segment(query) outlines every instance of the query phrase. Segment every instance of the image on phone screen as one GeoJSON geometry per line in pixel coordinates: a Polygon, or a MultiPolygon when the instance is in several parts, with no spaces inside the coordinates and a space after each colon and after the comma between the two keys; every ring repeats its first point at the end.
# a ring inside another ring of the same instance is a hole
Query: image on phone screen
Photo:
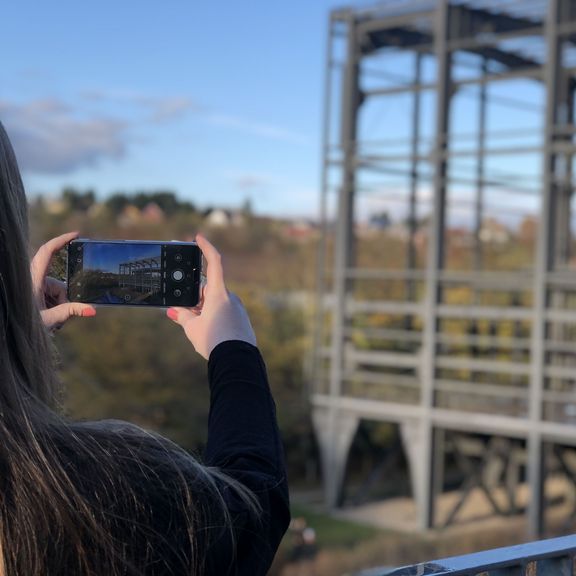
{"type": "Polygon", "coordinates": [[[70,300],[96,304],[166,306],[176,305],[193,306],[197,304],[200,273],[200,253],[198,247],[191,243],[178,243],[81,241],[74,241],[69,245],[68,268],[68,291],[70,300]]]}

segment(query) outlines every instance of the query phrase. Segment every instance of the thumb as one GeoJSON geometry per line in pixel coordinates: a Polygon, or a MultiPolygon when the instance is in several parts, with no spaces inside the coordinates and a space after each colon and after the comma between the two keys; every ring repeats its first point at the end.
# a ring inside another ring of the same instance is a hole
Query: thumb
{"type": "Polygon", "coordinates": [[[75,316],[90,317],[96,315],[96,310],[92,305],[75,302],[67,302],[41,312],[44,323],[47,326],[54,326],[66,322],[70,317],[75,316]]]}

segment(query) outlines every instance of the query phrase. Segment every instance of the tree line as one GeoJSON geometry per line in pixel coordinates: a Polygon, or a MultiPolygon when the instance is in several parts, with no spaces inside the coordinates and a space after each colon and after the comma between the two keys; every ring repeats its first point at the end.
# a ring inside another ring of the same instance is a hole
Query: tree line
{"type": "MultiPolygon", "coordinates": [[[[36,247],[49,238],[70,230],[80,230],[85,237],[157,239],[190,238],[201,229],[223,252],[228,285],[245,303],[257,333],[259,344],[267,363],[271,385],[278,405],[278,417],[284,440],[291,476],[296,480],[317,461],[312,437],[307,398],[304,392],[304,360],[310,337],[310,310],[273,296],[294,291],[310,291],[313,285],[315,248],[296,243],[284,237],[278,221],[248,215],[243,226],[211,228],[205,226],[194,203],[168,191],[140,191],[116,193],[99,202],[94,191],[66,188],[53,202],[61,202],[61,210],[50,210],[46,199],[32,200],[30,208],[32,241],[36,247]],[[161,208],[166,217],[159,221],[142,221],[128,227],[119,227],[118,217],[129,204],[143,210],[151,202],[161,208]],[[107,207],[103,212],[91,210],[97,204],[107,207]]],[[[166,435],[193,452],[201,454],[205,441],[209,398],[205,363],[193,350],[178,326],[169,321],[161,309],[141,310],[105,307],[99,309],[96,318],[72,320],[55,338],[61,376],[64,386],[63,408],[71,417],[79,419],[126,419],[166,435]]],[[[63,277],[65,269],[65,254],[60,254],[54,259],[52,275],[63,277]]]]}

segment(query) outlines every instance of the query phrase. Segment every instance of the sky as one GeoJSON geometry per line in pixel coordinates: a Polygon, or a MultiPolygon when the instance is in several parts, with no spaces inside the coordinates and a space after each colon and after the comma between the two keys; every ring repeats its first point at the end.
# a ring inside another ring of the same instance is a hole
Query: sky
{"type": "Polygon", "coordinates": [[[21,0],[3,5],[4,28],[0,40],[0,53],[4,55],[0,75],[0,117],[6,126],[18,154],[28,192],[55,194],[65,185],[92,188],[102,197],[118,190],[169,188],[200,205],[237,206],[249,198],[258,213],[312,214],[317,213],[322,94],[325,41],[329,10],[343,3],[326,0],[278,2],[253,1],[203,2],[192,0],[132,0],[92,2],[21,0]]]}
{"type": "Polygon", "coordinates": [[[136,260],[148,258],[161,258],[161,249],[159,244],[142,244],[130,243],[114,244],[84,243],[83,268],[115,273],[119,273],[119,264],[136,260]]]}
{"type": "MultiPolygon", "coordinates": [[[[321,0],[200,2],[195,0],[123,0],[82,3],[66,1],[17,0],[2,7],[5,24],[0,40],[0,114],[16,149],[28,193],[55,195],[65,186],[94,189],[101,199],[116,191],[170,189],[199,206],[239,207],[248,199],[257,214],[317,217],[320,199],[322,107],[329,10],[345,5],[360,7],[372,4],[363,0],[321,0]]],[[[400,96],[385,103],[364,103],[362,124],[374,138],[408,135],[411,102],[400,96]]],[[[538,127],[539,113],[495,106],[488,114],[489,129],[538,127]]],[[[372,180],[361,184],[378,186],[386,194],[367,196],[360,209],[365,215],[384,209],[395,212],[390,202],[396,191],[406,192],[406,181],[372,180]]],[[[539,161],[497,157],[490,168],[496,171],[512,171],[539,183],[539,161]]],[[[463,92],[457,95],[452,124],[457,133],[473,131],[477,110],[463,92]]],[[[527,82],[494,87],[495,94],[520,96],[541,106],[541,98],[527,82]]],[[[404,57],[384,61],[384,69],[397,75],[411,70],[412,64],[404,57]]],[[[434,111],[433,101],[423,99],[423,122],[432,126],[434,111]]],[[[526,205],[533,210],[534,200],[509,196],[511,209],[526,205]]],[[[473,174],[475,167],[464,159],[454,169],[473,174]]],[[[419,192],[424,202],[431,197],[431,185],[423,183],[419,192]]],[[[456,193],[467,198],[474,192],[462,184],[456,193]]],[[[486,195],[503,193],[501,188],[495,188],[486,195]]]]}

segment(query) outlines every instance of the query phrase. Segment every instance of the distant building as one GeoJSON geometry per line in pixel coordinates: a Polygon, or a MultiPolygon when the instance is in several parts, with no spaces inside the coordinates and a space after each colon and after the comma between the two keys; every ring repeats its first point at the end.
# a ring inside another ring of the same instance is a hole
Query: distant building
{"type": "Polygon", "coordinates": [[[141,211],[135,206],[131,204],[127,204],[124,208],[120,214],[117,219],[117,224],[121,227],[128,227],[133,226],[141,222],[141,211]]]}
{"type": "Polygon", "coordinates": [[[316,225],[311,221],[304,219],[299,219],[288,223],[284,226],[282,231],[284,236],[287,238],[303,242],[318,238],[318,230],[316,225]]]}
{"type": "Polygon", "coordinates": [[[93,204],[92,204],[89,209],[88,208],[87,214],[89,218],[97,218],[107,211],[105,203],[97,202],[93,204]]]}
{"type": "Polygon", "coordinates": [[[208,226],[213,227],[244,226],[245,222],[245,216],[242,212],[219,208],[215,208],[207,211],[204,215],[204,221],[208,226]]]}
{"type": "Polygon", "coordinates": [[[446,230],[446,233],[450,246],[454,248],[470,248],[473,244],[473,237],[472,233],[469,229],[462,227],[455,228],[450,228],[446,230]]]}
{"type": "Polygon", "coordinates": [[[480,241],[489,244],[505,244],[509,242],[511,235],[509,229],[503,224],[494,218],[487,218],[483,220],[480,232],[480,241]]]}
{"type": "Polygon", "coordinates": [[[519,226],[518,235],[521,241],[528,244],[533,244],[536,238],[538,222],[536,216],[526,216],[522,221],[519,226]]]}
{"type": "Polygon", "coordinates": [[[64,200],[60,198],[55,199],[50,199],[45,201],[45,208],[46,212],[50,214],[55,215],[63,214],[68,208],[68,203],[64,200]]]}
{"type": "Polygon", "coordinates": [[[117,220],[118,225],[122,227],[128,227],[144,223],[152,224],[164,222],[166,216],[164,210],[155,202],[150,202],[141,209],[132,204],[127,204],[118,217],[117,220]]]}
{"type": "Polygon", "coordinates": [[[162,223],[165,219],[165,212],[156,202],[150,202],[142,209],[141,213],[142,219],[150,223],[162,223]]]}

